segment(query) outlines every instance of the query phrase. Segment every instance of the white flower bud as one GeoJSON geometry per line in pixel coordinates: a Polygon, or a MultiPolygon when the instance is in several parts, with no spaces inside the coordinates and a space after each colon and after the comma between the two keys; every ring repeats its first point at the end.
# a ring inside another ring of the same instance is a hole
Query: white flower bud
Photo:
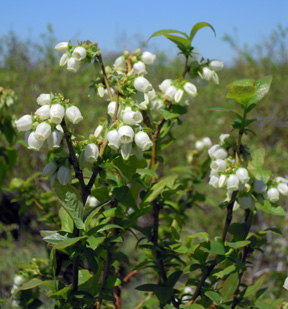
{"type": "Polygon", "coordinates": [[[196,141],[195,146],[195,147],[198,151],[202,151],[204,149],[205,145],[203,141],[196,141]]]}
{"type": "Polygon", "coordinates": [[[280,197],[279,196],[279,191],[275,188],[270,188],[267,192],[267,197],[270,202],[274,203],[278,201],[280,197]]]}
{"type": "Polygon", "coordinates": [[[213,71],[206,67],[204,67],[202,71],[201,77],[205,80],[209,80],[207,81],[211,80],[212,77],[214,73],[213,71]]]}
{"type": "Polygon", "coordinates": [[[267,186],[264,182],[259,180],[255,180],[254,185],[254,190],[255,192],[261,194],[259,193],[263,193],[266,192],[267,188],[267,186]]]}
{"type": "Polygon", "coordinates": [[[59,43],[55,46],[55,50],[59,52],[66,52],[68,49],[68,42],[61,42],[59,43]]]}
{"type": "Polygon", "coordinates": [[[211,147],[212,143],[211,139],[208,137],[204,137],[202,140],[206,148],[207,147],[211,147]]]}
{"type": "Polygon", "coordinates": [[[46,177],[50,177],[55,173],[57,169],[57,164],[56,166],[55,162],[52,161],[45,165],[45,166],[42,172],[43,176],[46,177]]]}
{"type": "Polygon", "coordinates": [[[50,94],[41,94],[37,99],[37,103],[40,105],[50,104],[51,102],[51,98],[50,94]]]}
{"type": "Polygon", "coordinates": [[[14,284],[18,286],[19,287],[23,285],[27,280],[28,279],[21,277],[23,276],[17,275],[14,277],[14,284]]]}
{"type": "Polygon", "coordinates": [[[171,86],[172,81],[170,79],[166,79],[159,85],[159,88],[164,94],[166,90],[169,86],[171,86]]]}
{"type": "Polygon", "coordinates": [[[224,65],[225,64],[221,61],[217,60],[212,60],[209,65],[212,70],[217,71],[221,71],[223,69],[224,65]]]}
{"type": "Polygon", "coordinates": [[[124,160],[128,160],[130,156],[132,149],[132,143],[128,144],[122,144],[121,147],[121,155],[123,159],[124,160]]]}
{"type": "Polygon", "coordinates": [[[104,96],[104,92],[105,94],[104,90],[105,92],[104,87],[101,86],[97,88],[97,92],[99,96],[99,97],[103,98],[104,96]]]}
{"type": "Polygon", "coordinates": [[[51,133],[51,127],[47,122],[43,122],[39,124],[38,125],[36,128],[35,133],[34,135],[36,139],[40,141],[44,141],[48,138],[51,133]]]}
{"type": "Polygon", "coordinates": [[[140,76],[135,79],[134,84],[135,89],[140,92],[146,93],[152,90],[153,90],[153,88],[150,82],[145,78],[141,76],[140,76]]]}
{"type": "Polygon", "coordinates": [[[77,47],[76,47],[73,52],[72,55],[72,57],[80,61],[81,60],[83,60],[86,56],[87,54],[86,49],[81,46],[77,47]]]}
{"type": "Polygon", "coordinates": [[[164,94],[164,97],[170,101],[172,101],[173,100],[177,90],[175,86],[169,86],[166,90],[164,94]]]}
{"type": "Polygon", "coordinates": [[[81,64],[80,60],[78,60],[75,58],[72,57],[68,60],[67,65],[67,70],[73,72],[77,72],[80,67],[80,62],[81,64]]]}
{"type": "Polygon", "coordinates": [[[41,120],[45,120],[49,118],[50,116],[50,106],[48,105],[44,105],[42,106],[36,110],[35,115],[41,120]]]}
{"type": "Polygon", "coordinates": [[[65,111],[64,107],[60,104],[52,104],[50,108],[50,114],[51,122],[56,124],[60,124],[64,116],[65,112],[65,111]]]}
{"type": "Polygon", "coordinates": [[[155,89],[150,90],[152,91],[147,92],[147,94],[144,94],[144,99],[145,97],[146,96],[147,96],[147,100],[150,101],[156,98],[157,96],[155,90],[155,89]]]}
{"type": "Polygon", "coordinates": [[[34,150],[39,151],[42,146],[44,142],[43,140],[40,140],[35,137],[35,132],[31,132],[28,137],[27,140],[28,149],[30,149],[34,150]]]}
{"type": "Polygon", "coordinates": [[[150,106],[151,110],[155,111],[159,111],[163,106],[163,101],[160,99],[155,99],[157,100],[153,100],[150,102],[150,106]]]}
{"type": "Polygon", "coordinates": [[[121,143],[126,144],[128,144],[132,142],[133,141],[134,133],[133,129],[129,126],[123,126],[118,129],[118,133],[120,138],[121,143]]]}
{"type": "Polygon", "coordinates": [[[216,170],[218,172],[222,172],[226,170],[227,166],[226,161],[225,161],[221,159],[216,159],[218,160],[212,161],[210,166],[211,168],[216,170]]]}
{"type": "Polygon", "coordinates": [[[215,84],[219,84],[219,78],[216,72],[214,72],[211,78],[211,79],[215,84]]]}
{"type": "Polygon", "coordinates": [[[288,188],[287,184],[283,183],[279,183],[277,187],[277,189],[279,192],[280,193],[285,196],[288,196],[288,188]]]}
{"type": "Polygon", "coordinates": [[[115,69],[124,68],[125,68],[126,64],[125,58],[122,56],[121,56],[117,58],[114,63],[113,66],[115,69]]]}
{"type": "Polygon", "coordinates": [[[288,277],[287,277],[284,282],[283,287],[284,288],[287,290],[288,290],[288,277]]]}
{"type": "Polygon", "coordinates": [[[96,162],[99,155],[99,151],[97,145],[93,144],[89,144],[85,147],[84,156],[86,161],[90,163],[92,163],[96,162]]]}
{"type": "Polygon", "coordinates": [[[71,169],[65,166],[61,166],[58,170],[57,174],[57,178],[60,184],[62,185],[66,185],[72,181],[72,173],[71,169]]]}
{"type": "Polygon", "coordinates": [[[243,168],[239,168],[236,172],[236,175],[242,184],[247,184],[245,183],[249,182],[250,178],[248,175],[248,173],[247,169],[243,168]]]}
{"type": "Polygon", "coordinates": [[[108,142],[108,146],[114,150],[118,150],[121,144],[120,137],[117,131],[118,130],[112,130],[108,132],[107,135],[108,142]]]}
{"type": "Polygon", "coordinates": [[[243,197],[238,197],[238,201],[242,209],[253,209],[255,205],[255,201],[250,197],[252,196],[241,196],[243,197]]]}
{"type": "Polygon", "coordinates": [[[134,112],[135,111],[128,111],[123,114],[123,119],[124,123],[128,124],[129,125],[133,125],[138,124],[142,122],[143,118],[142,114],[138,111],[134,112]]]}
{"type": "Polygon", "coordinates": [[[143,151],[145,151],[151,148],[153,144],[153,143],[150,139],[147,133],[140,131],[135,134],[135,142],[137,146],[138,147],[143,151]]]}
{"type": "Polygon", "coordinates": [[[280,177],[276,177],[276,181],[278,182],[282,182],[283,183],[288,184],[288,179],[284,178],[279,176],[280,177]]]}
{"type": "Polygon", "coordinates": [[[57,124],[55,128],[63,134],[64,134],[64,131],[61,125],[59,124],[57,124]]]}
{"type": "Polygon", "coordinates": [[[189,82],[187,82],[186,84],[185,82],[184,88],[185,92],[191,96],[193,97],[197,96],[197,89],[195,85],[189,82]]]}
{"type": "Polygon", "coordinates": [[[96,197],[89,195],[88,197],[85,205],[92,208],[92,207],[96,207],[100,202],[99,201],[96,197]]]}
{"type": "Polygon", "coordinates": [[[66,53],[62,55],[59,62],[59,65],[62,66],[66,65],[69,59],[69,57],[66,53]]]}
{"type": "Polygon", "coordinates": [[[184,93],[185,92],[181,89],[178,89],[175,94],[174,99],[176,103],[179,103],[183,97],[184,93]]]}
{"type": "Polygon", "coordinates": [[[135,72],[138,75],[142,75],[143,73],[143,75],[147,73],[146,71],[146,67],[144,63],[140,61],[139,61],[133,65],[133,68],[135,72]]]}
{"type": "Polygon", "coordinates": [[[65,114],[67,118],[70,122],[74,124],[78,124],[83,118],[79,109],[75,106],[71,106],[66,109],[66,113],[65,114]]]}
{"type": "Polygon", "coordinates": [[[94,136],[97,138],[100,136],[103,130],[103,126],[102,125],[98,125],[94,132],[94,136]]]}
{"type": "Polygon", "coordinates": [[[226,139],[231,135],[229,134],[221,134],[219,138],[222,143],[224,143],[226,139]]]}
{"type": "Polygon", "coordinates": [[[219,159],[226,159],[228,155],[226,150],[223,148],[221,147],[219,148],[213,152],[212,157],[212,158],[216,160],[219,159]]]}
{"type": "Polygon", "coordinates": [[[235,191],[239,190],[239,180],[237,176],[233,174],[229,176],[227,180],[227,189],[231,191],[235,191]]]}
{"type": "Polygon", "coordinates": [[[27,131],[32,129],[33,125],[32,119],[31,115],[27,115],[29,114],[23,116],[14,122],[16,127],[19,132],[22,131],[27,131]]]}
{"type": "Polygon", "coordinates": [[[215,176],[217,175],[213,175],[210,177],[209,184],[215,188],[218,188],[219,186],[219,177],[215,176]]]}
{"type": "Polygon", "coordinates": [[[53,130],[52,132],[47,139],[47,143],[49,148],[59,148],[60,146],[61,140],[62,142],[63,135],[60,131],[56,130],[53,130]]]}
{"type": "Polygon", "coordinates": [[[219,188],[223,188],[225,185],[227,180],[227,176],[223,174],[222,174],[219,179],[219,180],[218,184],[219,188]]]}
{"type": "MultiPolygon", "coordinates": [[[[115,111],[116,106],[116,102],[114,101],[113,101],[109,103],[107,107],[107,112],[113,120],[115,111]]],[[[118,105],[117,118],[120,118],[121,116],[122,110],[120,105],[118,105]]]]}
{"type": "Polygon", "coordinates": [[[156,55],[153,54],[147,51],[143,52],[143,53],[141,57],[142,61],[147,65],[149,65],[153,64],[156,58],[156,55]]]}

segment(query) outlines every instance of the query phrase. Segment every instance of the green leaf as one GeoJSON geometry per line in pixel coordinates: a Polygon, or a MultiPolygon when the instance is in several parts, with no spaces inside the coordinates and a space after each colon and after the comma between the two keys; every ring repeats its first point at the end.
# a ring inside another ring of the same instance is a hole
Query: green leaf
{"type": "Polygon", "coordinates": [[[214,254],[221,255],[225,255],[225,249],[223,243],[216,241],[211,241],[210,244],[210,248],[209,252],[214,254]]]}
{"type": "Polygon", "coordinates": [[[153,37],[157,37],[163,35],[172,34],[174,33],[181,34],[188,39],[189,39],[189,36],[184,32],[179,31],[174,29],[162,29],[164,30],[160,30],[155,32],[151,35],[147,41],[147,42],[153,37]]]}
{"type": "Polygon", "coordinates": [[[239,280],[238,279],[238,273],[234,273],[230,275],[229,276],[225,281],[224,280],[223,286],[221,291],[222,299],[224,303],[232,299],[233,295],[237,288],[239,280]]]}
{"type": "Polygon", "coordinates": [[[226,96],[226,98],[228,98],[235,99],[238,103],[243,104],[245,104],[252,98],[256,91],[255,82],[255,80],[245,79],[243,80],[238,80],[228,85],[227,87],[229,90],[226,96]]]}
{"type": "Polygon", "coordinates": [[[231,248],[236,249],[242,248],[250,244],[250,241],[242,241],[230,242],[226,241],[225,244],[227,246],[231,248]]]}
{"type": "Polygon", "coordinates": [[[157,173],[150,169],[146,168],[144,169],[138,169],[135,171],[141,175],[142,174],[150,176],[155,178],[159,178],[158,177],[157,173]]]}
{"type": "Polygon", "coordinates": [[[263,285],[264,279],[265,281],[265,276],[260,277],[253,285],[252,285],[247,288],[244,294],[244,298],[249,297],[251,295],[255,295],[256,291],[262,287],[263,285]]]}
{"type": "Polygon", "coordinates": [[[269,91],[272,80],[272,76],[267,76],[257,80],[255,84],[256,89],[256,93],[254,95],[247,103],[247,107],[248,107],[253,104],[255,104],[256,107],[256,105],[268,92],[269,91]]]}
{"type": "Polygon", "coordinates": [[[165,37],[177,45],[178,48],[185,53],[187,52],[188,54],[191,50],[191,44],[189,39],[181,38],[183,37],[167,34],[166,33],[165,37]]]}
{"type": "Polygon", "coordinates": [[[263,168],[265,157],[265,149],[263,148],[261,148],[256,150],[251,153],[252,159],[252,161],[249,161],[248,168],[249,172],[257,179],[262,181],[265,183],[267,183],[270,178],[271,174],[271,172],[269,171],[265,171],[263,168]]]}
{"type": "Polygon", "coordinates": [[[132,180],[133,176],[138,168],[145,168],[147,165],[147,163],[145,159],[141,160],[138,160],[135,155],[128,158],[130,159],[126,160],[123,160],[121,156],[120,156],[113,160],[113,164],[118,167],[125,176],[130,180],[132,180]]]}
{"type": "Polygon", "coordinates": [[[139,286],[138,286],[135,288],[136,290],[140,291],[151,292],[149,291],[153,292],[155,287],[158,285],[154,284],[144,284],[139,286]]]}
{"type": "Polygon", "coordinates": [[[12,178],[9,184],[9,189],[12,190],[20,190],[23,186],[25,182],[23,179],[17,178],[12,178]]]}
{"type": "Polygon", "coordinates": [[[210,299],[213,301],[213,304],[220,305],[221,299],[220,295],[216,292],[214,291],[206,291],[204,294],[210,299]]]}
{"type": "MultiPolygon", "coordinates": [[[[43,237],[43,240],[51,244],[56,244],[68,239],[68,233],[62,232],[63,233],[56,232],[56,233],[46,235],[48,236],[43,237]]],[[[41,233],[41,235],[45,234],[46,233],[41,233]]]]}
{"type": "Polygon", "coordinates": [[[255,304],[256,307],[260,309],[275,309],[275,306],[271,304],[269,304],[263,301],[256,301],[255,304]]]}
{"type": "Polygon", "coordinates": [[[262,211],[271,214],[281,216],[286,216],[286,212],[283,208],[282,206],[274,206],[268,201],[266,200],[265,199],[263,204],[258,202],[256,202],[256,207],[262,211]]]}
{"type": "Polygon", "coordinates": [[[207,243],[209,240],[209,234],[205,232],[201,232],[197,233],[190,235],[186,237],[186,244],[188,240],[189,240],[189,241],[194,239],[197,238],[203,238],[207,243]]]}
{"type": "Polygon", "coordinates": [[[83,212],[83,204],[76,188],[69,184],[64,186],[60,185],[58,181],[56,179],[55,181],[54,190],[60,202],[65,209],[68,213],[74,222],[76,227],[79,229],[84,229],[85,226],[83,220],[82,222],[83,212]]]}
{"type": "Polygon", "coordinates": [[[67,211],[66,211],[64,207],[60,207],[59,212],[59,216],[61,223],[61,231],[70,232],[68,233],[73,233],[74,227],[73,221],[71,217],[67,211]]]}
{"type": "Polygon", "coordinates": [[[86,238],[89,236],[85,235],[83,236],[71,238],[69,238],[54,245],[52,250],[56,250],[68,248],[68,247],[72,246],[81,240],[86,238]]]}
{"type": "Polygon", "coordinates": [[[190,305],[184,308],[187,309],[203,309],[205,308],[201,305],[197,304],[194,304],[190,305]]]}
{"type": "Polygon", "coordinates": [[[238,241],[245,240],[249,232],[249,228],[248,224],[244,223],[232,223],[229,228],[229,232],[233,235],[233,239],[234,241],[238,241]]]}
{"type": "Polygon", "coordinates": [[[107,237],[102,236],[100,237],[96,237],[92,235],[93,236],[88,237],[87,240],[88,246],[86,247],[93,249],[91,250],[95,250],[101,243],[103,243],[106,238],[107,237]]]}
{"type": "Polygon", "coordinates": [[[78,274],[79,280],[78,284],[79,286],[83,284],[93,277],[93,276],[89,271],[85,269],[80,269],[82,270],[79,270],[78,274]]]}
{"type": "Polygon", "coordinates": [[[173,238],[174,236],[174,239],[178,240],[180,238],[182,227],[182,217],[180,215],[176,215],[175,219],[173,219],[172,223],[170,229],[171,227],[171,231],[173,238]]]}
{"type": "Polygon", "coordinates": [[[233,110],[221,107],[214,107],[207,109],[209,110],[216,111],[225,112],[229,112],[236,116],[238,119],[242,120],[243,117],[241,115],[234,111],[233,110]]]}
{"type": "Polygon", "coordinates": [[[163,110],[162,113],[162,114],[166,121],[167,120],[175,118],[177,118],[181,115],[178,113],[173,113],[167,110],[163,110]]]}
{"type": "Polygon", "coordinates": [[[215,278],[219,278],[222,279],[223,278],[232,272],[234,272],[236,270],[236,266],[235,265],[231,265],[222,270],[213,274],[213,276],[217,277],[215,278]]]}
{"type": "Polygon", "coordinates": [[[167,279],[165,283],[165,287],[166,286],[173,288],[174,286],[181,276],[183,272],[181,271],[176,271],[170,275],[167,279]]]}
{"type": "Polygon", "coordinates": [[[160,286],[156,286],[155,288],[154,286],[154,292],[158,299],[159,299],[160,303],[165,304],[169,301],[173,294],[173,288],[160,286]]]}
{"type": "Polygon", "coordinates": [[[190,34],[190,39],[191,43],[196,34],[199,30],[205,27],[207,27],[211,28],[214,33],[215,37],[216,35],[216,34],[215,30],[211,24],[204,22],[199,22],[195,24],[192,28],[190,34]]]}

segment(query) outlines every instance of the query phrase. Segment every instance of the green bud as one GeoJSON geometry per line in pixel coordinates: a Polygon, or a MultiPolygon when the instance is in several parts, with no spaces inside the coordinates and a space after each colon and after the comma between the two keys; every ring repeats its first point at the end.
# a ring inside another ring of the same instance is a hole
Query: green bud
{"type": "Polygon", "coordinates": [[[127,58],[129,57],[129,53],[126,49],[123,53],[124,57],[127,58]]]}
{"type": "Polygon", "coordinates": [[[141,49],[139,48],[134,51],[134,55],[139,55],[141,53],[141,49]]]}
{"type": "Polygon", "coordinates": [[[138,58],[135,56],[134,55],[131,59],[132,63],[134,63],[138,62],[138,58]]]}

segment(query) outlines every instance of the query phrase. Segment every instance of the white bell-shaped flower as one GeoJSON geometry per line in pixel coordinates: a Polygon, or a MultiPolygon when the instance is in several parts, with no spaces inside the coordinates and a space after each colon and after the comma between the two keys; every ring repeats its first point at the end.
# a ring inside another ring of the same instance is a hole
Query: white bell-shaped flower
{"type": "Polygon", "coordinates": [[[23,116],[14,122],[16,127],[19,132],[22,131],[28,131],[32,129],[33,125],[33,123],[31,115],[27,115],[29,114],[23,116]]]}
{"type": "Polygon", "coordinates": [[[181,89],[177,89],[176,94],[175,92],[174,99],[176,103],[178,103],[182,100],[184,93],[185,92],[181,89]]]}
{"type": "Polygon", "coordinates": [[[221,159],[217,159],[217,160],[211,162],[211,163],[210,167],[214,169],[218,172],[222,172],[226,170],[227,166],[226,161],[225,161],[221,159]]]}
{"type": "Polygon", "coordinates": [[[120,142],[124,144],[127,144],[132,143],[134,135],[134,133],[133,129],[129,126],[123,126],[118,129],[118,133],[120,138],[120,142]]]}
{"type": "Polygon", "coordinates": [[[270,188],[267,192],[267,197],[269,201],[273,203],[277,202],[280,198],[279,195],[279,191],[275,188],[270,188]]]}
{"type": "Polygon", "coordinates": [[[221,71],[224,67],[224,63],[222,61],[216,60],[212,60],[209,65],[212,70],[217,71],[221,71]]]}
{"type": "Polygon", "coordinates": [[[211,79],[215,84],[219,84],[219,78],[217,73],[215,72],[214,72],[211,78],[211,79]]]}
{"type": "Polygon", "coordinates": [[[51,102],[51,98],[50,94],[42,94],[37,98],[37,102],[39,105],[43,105],[48,104],[48,106],[51,102]]]}
{"type": "Polygon", "coordinates": [[[53,148],[55,149],[60,147],[60,143],[61,143],[63,137],[63,133],[57,130],[53,130],[51,134],[49,135],[47,139],[47,143],[49,148],[53,148]]]}
{"type": "Polygon", "coordinates": [[[56,162],[52,161],[45,165],[45,166],[42,172],[43,176],[46,177],[50,177],[56,172],[57,168],[56,162]]]}
{"type": "Polygon", "coordinates": [[[146,95],[149,102],[150,101],[157,98],[157,95],[155,89],[153,89],[150,91],[146,93],[148,94],[144,94],[144,98],[146,95]]]}
{"type": "Polygon", "coordinates": [[[100,86],[97,88],[97,92],[99,96],[99,97],[103,98],[104,96],[104,89],[105,91],[104,87],[100,86]]]}
{"type": "Polygon", "coordinates": [[[131,154],[132,148],[132,143],[128,144],[122,144],[120,149],[121,151],[121,155],[123,159],[124,160],[128,160],[131,154]]]}
{"type": "Polygon", "coordinates": [[[34,133],[35,138],[41,141],[45,141],[49,136],[51,133],[51,127],[47,122],[43,122],[39,124],[38,124],[37,128],[36,126],[35,135],[34,133]]]}
{"type": "Polygon", "coordinates": [[[77,72],[80,67],[81,62],[75,58],[71,57],[71,59],[70,57],[67,63],[67,70],[73,72],[77,72]]]}
{"type": "Polygon", "coordinates": [[[171,101],[174,100],[174,97],[176,93],[177,89],[176,87],[171,85],[172,86],[167,87],[165,91],[164,96],[167,100],[171,101]]]}
{"type": "Polygon", "coordinates": [[[195,142],[195,146],[196,150],[201,151],[204,149],[205,145],[203,141],[201,140],[195,142]]]}
{"type": "Polygon", "coordinates": [[[62,66],[66,65],[69,59],[69,57],[66,53],[62,55],[59,62],[59,65],[62,66]]]}
{"type": "Polygon", "coordinates": [[[288,290],[288,277],[287,277],[284,282],[283,287],[284,288],[287,290],[288,290]]]}
{"type": "Polygon", "coordinates": [[[16,275],[14,278],[14,284],[18,286],[19,287],[23,285],[28,279],[25,278],[19,275],[16,275]]]}
{"type": "Polygon", "coordinates": [[[202,140],[205,145],[205,147],[211,147],[212,146],[212,142],[210,138],[208,137],[204,137],[202,140]]]}
{"type": "Polygon", "coordinates": [[[129,125],[134,125],[138,124],[142,122],[143,118],[142,114],[138,111],[134,112],[135,111],[128,111],[123,114],[123,119],[124,123],[125,123],[129,125]]]}
{"type": "Polygon", "coordinates": [[[261,194],[259,193],[263,193],[266,192],[267,188],[267,186],[264,182],[259,180],[255,180],[254,185],[254,190],[255,192],[261,194]]]}
{"type": "Polygon", "coordinates": [[[187,82],[186,84],[185,82],[184,88],[185,92],[191,96],[193,97],[197,96],[197,89],[195,85],[189,82],[187,82]]]}
{"type": "Polygon", "coordinates": [[[72,173],[71,169],[65,166],[61,166],[58,170],[57,174],[57,178],[59,182],[61,185],[65,185],[69,184],[72,180],[72,173]]]}
{"type": "Polygon", "coordinates": [[[86,161],[90,163],[92,163],[96,162],[99,155],[99,151],[97,145],[90,143],[92,144],[88,144],[85,148],[84,155],[86,161]]]}
{"type": "Polygon", "coordinates": [[[252,196],[241,196],[243,197],[238,197],[238,201],[240,205],[241,208],[244,209],[253,209],[255,205],[255,201],[250,197],[252,196]]]}
{"type": "Polygon", "coordinates": [[[44,142],[43,140],[40,140],[35,137],[35,132],[31,132],[27,138],[27,141],[28,149],[39,151],[42,146],[44,142]]]}
{"type": "Polygon", "coordinates": [[[215,160],[219,159],[223,159],[222,160],[227,158],[228,154],[226,150],[224,148],[220,147],[219,148],[215,150],[212,154],[212,157],[211,158],[215,160]]]}
{"type": "Polygon", "coordinates": [[[79,109],[75,106],[71,106],[66,109],[66,113],[65,114],[67,118],[70,122],[74,124],[78,124],[83,118],[79,109]]]}
{"type": "Polygon", "coordinates": [[[51,122],[56,124],[60,124],[64,116],[65,112],[65,111],[64,107],[60,104],[53,104],[50,108],[50,116],[51,122]]]}
{"type": "Polygon", "coordinates": [[[103,131],[104,127],[102,125],[98,125],[94,132],[94,136],[97,138],[100,136],[103,131]]]}
{"type": "Polygon", "coordinates": [[[287,179],[283,177],[278,176],[277,178],[276,176],[276,181],[279,182],[285,183],[288,184],[288,179],[287,179]]]}
{"type": "Polygon", "coordinates": [[[146,71],[146,67],[144,63],[140,61],[139,61],[133,65],[133,68],[134,70],[137,75],[143,75],[147,73],[146,71]]]}
{"type": "Polygon", "coordinates": [[[287,184],[283,183],[279,183],[277,187],[277,189],[279,192],[280,193],[285,196],[288,196],[288,188],[287,184]]]}
{"type": "MultiPolygon", "coordinates": [[[[113,101],[109,103],[107,107],[107,112],[113,120],[115,111],[116,106],[116,102],[114,101],[113,101]]],[[[121,117],[122,109],[120,104],[118,105],[117,118],[120,118],[121,117]]]]}
{"type": "Polygon", "coordinates": [[[236,171],[236,175],[239,179],[242,184],[247,184],[245,183],[249,182],[250,178],[248,174],[248,172],[246,168],[240,168],[236,171]]]}
{"type": "Polygon", "coordinates": [[[142,76],[140,76],[135,79],[134,84],[135,89],[140,92],[146,93],[152,90],[153,90],[153,88],[151,84],[147,79],[142,76]]]}
{"type": "Polygon", "coordinates": [[[108,146],[114,150],[118,150],[121,144],[120,137],[120,135],[119,135],[117,130],[112,130],[108,132],[107,135],[108,142],[108,146]]]}
{"type": "Polygon", "coordinates": [[[87,54],[86,49],[81,46],[77,47],[76,47],[73,52],[72,55],[72,57],[80,61],[81,60],[83,60],[86,56],[87,54]]]}
{"type": "Polygon", "coordinates": [[[212,175],[210,178],[209,183],[212,187],[217,188],[219,188],[219,177],[215,176],[217,175],[212,175]]]}
{"type": "Polygon", "coordinates": [[[164,105],[163,106],[163,101],[160,99],[155,99],[157,100],[152,100],[150,103],[150,107],[152,111],[159,111],[164,105]]]}
{"type": "Polygon", "coordinates": [[[231,191],[235,191],[239,190],[239,180],[237,176],[233,174],[229,176],[227,180],[227,189],[231,191]]]}
{"type": "Polygon", "coordinates": [[[219,188],[223,188],[226,184],[227,180],[227,176],[223,174],[221,175],[220,175],[218,184],[219,188]]]}
{"type": "Polygon", "coordinates": [[[145,51],[144,53],[143,51],[141,58],[143,62],[147,65],[149,65],[153,64],[156,58],[156,55],[152,54],[151,52],[145,51]]]}
{"type": "Polygon", "coordinates": [[[97,207],[95,206],[99,205],[100,202],[99,201],[97,198],[91,195],[88,196],[88,197],[85,205],[92,208],[93,207],[97,207]]]}
{"type": "Polygon", "coordinates": [[[116,69],[125,68],[126,64],[126,62],[124,56],[119,56],[115,61],[113,65],[114,68],[116,69]]]}
{"type": "Polygon", "coordinates": [[[59,52],[66,52],[68,50],[68,46],[69,46],[68,42],[62,42],[58,43],[55,47],[55,50],[59,52]]]}
{"type": "Polygon", "coordinates": [[[45,105],[42,106],[35,111],[35,115],[41,120],[45,120],[49,118],[50,116],[50,106],[45,104],[45,105]]]}
{"type": "Polygon", "coordinates": [[[230,134],[222,134],[219,136],[219,139],[223,144],[228,137],[229,139],[230,134]]]}
{"type": "Polygon", "coordinates": [[[159,85],[159,88],[164,94],[166,90],[170,85],[171,87],[172,80],[170,79],[166,79],[159,85]]]}
{"type": "Polygon", "coordinates": [[[204,80],[209,80],[207,81],[211,80],[212,77],[215,72],[209,69],[208,67],[204,67],[202,70],[202,74],[201,75],[204,80]]]}
{"type": "Polygon", "coordinates": [[[135,134],[135,142],[137,146],[138,147],[143,151],[145,151],[151,148],[153,144],[153,143],[150,139],[147,133],[140,131],[135,134]]]}

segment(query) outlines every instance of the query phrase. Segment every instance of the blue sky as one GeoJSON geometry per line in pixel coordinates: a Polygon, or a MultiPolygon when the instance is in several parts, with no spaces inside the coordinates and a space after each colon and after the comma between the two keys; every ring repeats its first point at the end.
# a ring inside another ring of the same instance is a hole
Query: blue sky
{"type": "MultiPolygon", "coordinates": [[[[288,27],[288,0],[282,0],[201,0],[177,0],[172,1],[152,0],[125,1],[115,0],[87,0],[77,1],[73,0],[49,1],[32,0],[22,1],[10,0],[1,2],[0,36],[4,35],[13,30],[20,39],[27,39],[38,40],[41,34],[46,32],[47,24],[51,23],[58,41],[72,41],[89,39],[93,42],[97,42],[102,50],[122,50],[126,48],[131,50],[136,48],[139,40],[145,40],[155,31],[167,28],[189,32],[193,24],[200,21],[205,21],[213,25],[217,34],[216,39],[211,30],[207,28],[200,31],[195,38],[194,44],[203,57],[220,59],[229,63],[235,55],[230,46],[222,40],[225,33],[232,34],[237,33],[237,42],[241,47],[245,44],[252,45],[261,43],[278,24],[288,27]]],[[[165,50],[172,55],[176,52],[169,41],[163,38],[153,38],[149,43],[147,50],[165,50]]]]}

